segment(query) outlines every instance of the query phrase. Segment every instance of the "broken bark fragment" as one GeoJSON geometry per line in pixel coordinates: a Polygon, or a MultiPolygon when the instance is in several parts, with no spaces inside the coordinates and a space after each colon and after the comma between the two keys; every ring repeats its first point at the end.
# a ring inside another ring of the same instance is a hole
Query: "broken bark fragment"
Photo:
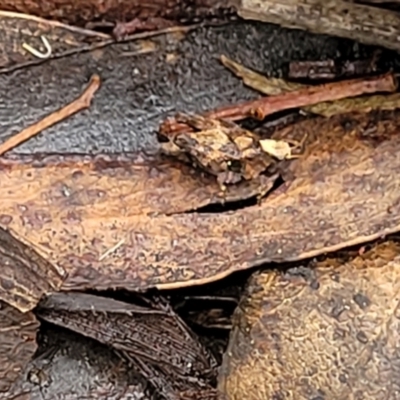
{"type": "Polygon", "coordinates": [[[180,399],[178,393],[189,391],[201,392],[206,391],[212,391],[211,381],[215,376],[215,361],[185,324],[175,313],[166,302],[160,299],[161,303],[155,302],[151,308],[140,307],[98,296],[83,294],[77,296],[73,293],[55,295],[47,301],[41,303],[38,312],[39,317],[47,321],[72,330],[86,336],[97,340],[115,349],[129,359],[142,366],[145,371],[149,369],[153,372],[146,376],[167,399],[180,399]]]}
{"type": "MultiPolygon", "coordinates": [[[[305,112],[328,117],[335,115],[353,112],[368,112],[372,110],[394,110],[400,107],[400,93],[396,93],[385,95],[373,95],[339,100],[332,102],[325,102],[310,106],[300,108],[305,112]]],[[[273,95],[288,92],[307,87],[306,85],[287,81],[283,79],[274,78],[270,78],[256,72],[222,55],[221,58],[223,65],[233,72],[237,76],[243,79],[244,84],[266,95],[273,95]]]]}
{"type": "Polygon", "coordinates": [[[352,39],[365,44],[382,46],[394,50],[400,50],[400,14],[391,11],[341,0],[328,3],[323,0],[231,0],[242,18],[277,24],[283,27],[300,29],[321,34],[327,34],[344,38],[352,39]]]}
{"type": "Polygon", "coordinates": [[[37,348],[36,339],[36,335],[39,327],[39,323],[31,312],[23,313],[0,300],[0,397],[2,392],[6,392],[18,378],[21,372],[32,358],[37,348]]]}
{"type": "Polygon", "coordinates": [[[310,61],[293,61],[289,63],[289,67],[288,78],[291,79],[325,80],[333,80],[345,77],[355,77],[369,75],[377,71],[377,57],[373,57],[372,59],[368,60],[342,61],[332,60],[310,61]]]}
{"type": "MultiPolygon", "coordinates": [[[[128,179],[143,187],[149,182],[134,180],[128,168],[125,178],[114,185],[112,190],[91,192],[78,190],[79,186],[72,193],[67,184],[54,184],[51,189],[34,179],[17,159],[7,168],[0,168],[0,214],[11,216],[7,221],[9,226],[51,262],[66,269],[68,276],[62,285],[63,290],[73,290],[123,288],[135,291],[152,287],[163,288],[174,288],[215,281],[233,272],[271,261],[291,261],[310,257],[373,239],[400,230],[400,182],[393,179],[400,167],[400,113],[335,116],[330,119],[318,118],[296,124],[276,133],[272,139],[302,142],[306,138],[300,157],[289,161],[289,172],[294,178],[274,190],[261,204],[225,213],[150,214],[138,213],[131,190],[127,191],[128,179]],[[18,181],[18,202],[13,201],[7,188],[18,181]],[[100,257],[119,243],[123,243],[105,258],[100,257]]],[[[98,182],[113,174],[115,170],[109,168],[91,178],[98,182]]],[[[81,174],[79,171],[71,176],[72,168],[67,168],[70,181],[81,174]]]]}
{"type": "Polygon", "coordinates": [[[242,128],[233,122],[221,121],[202,117],[198,115],[189,115],[179,114],[179,121],[199,130],[195,132],[183,132],[177,135],[173,134],[169,136],[169,142],[161,144],[161,148],[165,153],[191,163],[217,177],[218,183],[224,188],[228,185],[237,184],[244,181],[258,180],[275,162],[273,155],[260,146],[259,142],[260,138],[257,134],[242,128]]]}

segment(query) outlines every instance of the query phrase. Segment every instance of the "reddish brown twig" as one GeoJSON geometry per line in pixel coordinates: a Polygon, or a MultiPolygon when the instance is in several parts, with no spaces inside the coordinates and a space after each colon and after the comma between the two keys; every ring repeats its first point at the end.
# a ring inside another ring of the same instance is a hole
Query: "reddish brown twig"
{"type": "Polygon", "coordinates": [[[94,95],[100,86],[100,77],[97,75],[93,75],[88,86],[80,96],[69,104],[47,116],[34,124],[24,129],[4,142],[4,143],[0,145],[0,156],[46,129],[84,109],[89,108],[94,95]]]}
{"type": "Polygon", "coordinates": [[[261,120],[267,116],[279,111],[312,105],[323,102],[337,100],[354,97],[365,94],[369,94],[379,92],[394,92],[397,88],[397,81],[393,74],[388,73],[383,75],[361,79],[346,80],[339,82],[320,85],[313,87],[308,87],[295,92],[291,92],[261,100],[252,105],[249,105],[246,114],[261,120]]]}
{"type": "MultiPolygon", "coordinates": [[[[206,117],[235,121],[251,117],[261,120],[267,116],[277,112],[289,109],[313,105],[318,103],[354,97],[365,94],[380,92],[394,92],[397,88],[397,82],[395,76],[391,73],[367,78],[355,79],[303,88],[294,91],[273,96],[266,97],[232,106],[225,107],[205,114],[206,117]]],[[[160,131],[163,134],[174,133],[189,129],[186,125],[177,123],[174,119],[163,122],[160,131]]]]}

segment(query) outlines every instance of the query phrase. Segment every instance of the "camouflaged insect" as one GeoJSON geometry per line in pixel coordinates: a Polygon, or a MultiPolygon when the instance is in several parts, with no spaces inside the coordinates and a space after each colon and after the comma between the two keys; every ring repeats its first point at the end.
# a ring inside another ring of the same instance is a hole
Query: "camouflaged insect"
{"type": "Polygon", "coordinates": [[[242,128],[233,122],[205,118],[197,115],[191,116],[179,113],[177,120],[196,129],[196,131],[188,131],[168,136],[169,142],[161,144],[163,152],[191,162],[195,165],[216,176],[220,185],[235,184],[243,180],[252,180],[268,169],[276,160],[260,146],[260,137],[254,133],[242,128]]]}

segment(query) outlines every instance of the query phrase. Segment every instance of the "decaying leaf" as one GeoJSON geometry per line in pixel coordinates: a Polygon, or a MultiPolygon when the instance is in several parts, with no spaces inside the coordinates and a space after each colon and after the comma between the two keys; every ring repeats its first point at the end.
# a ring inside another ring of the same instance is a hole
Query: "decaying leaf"
{"type": "Polygon", "coordinates": [[[176,313],[163,300],[161,305],[155,304],[151,307],[137,306],[99,296],[75,293],[60,293],[53,295],[39,306],[38,315],[44,320],[69,329],[96,340],[109,346],[121,353],[135,365],[143,365],[143,373],[154,385],[160,394],[169,399],[182,399],[177,395],[182,392],[192,390],[197,392],[212,391],[211,380],[214,376],[216,362],[176,313]],[[148,377],[146,372],[149,367],[152,372],[148,377]]]}
{"type": "Polygon", "coordinates": [[[291,158],[291,149],[290,144],[282,140],[267,139],[263,139],[259,142],[263,151],[270,155],[279,160],[282,160],[291,158]]]}
{"type": "MultiPolygon", "coordinates": [[[[400,229],[400,181],[394,179],[400,167],[400,113],[390,113],[383,115],[350,115],[313,119],[294,125],[272,138],[278,140],[290,139],[301,142],[305,135],[304,149],[297,159],[289,161],[289,171],[295,178],[279,187],[259,205],[224,213],[147,214],[139,212],[133,193],[140,193],[139,188],[152,185],[151,180],[134,179],[128,167],[124,175],[120,164],[108,164],[108,168],[97,170],[82,167],[82,162],[71,162],[64,165],[65,180],[53,180],[49,187],[49,179],[36,179],[39,175],[43,177],[53,174],[54,164],[19,163],[17,159],[0,169],[0,213],[2,221],[30,243],[35,250],[53,263],[62,266],[69,273],[61,288],[68,290],[122,288],[137,290],[151,287],[170,288],[203,283],[219,279],[237,270],[245,269],[269,261],[289,261],[306,258],[377,238],[400,229]],[[93,182],[91,190],[84,190],[76,183],[85,172],[93,182]],[[101,256],[119,243],[123,243],[106,257],[101,256]]],[[[149,203],[152,198],[171,199],[178,190],[175,183],[170,183],[169,190],[164,186],[145,193],[149,203]]]]}
{"type": "Polygon", "coordinates": [[[254,274],[250,279],[244,296],[233,317],[234,325],[219,377],[219,389],[227,395],[227,400],[284,398],[288,400],[306,400],[319,397],[322,392],[327,399],[341,399],[360,398],[371,400],[383,397],[395,400],[399,386],[398,372],[400,365],[400,357],[398,351],[400,344],[399,298],[400,294],[400,245],[389,241],[377,245],[363,254],[346,260],[331,257],[319,262],[312,261],[308,265],[294,266],[285,271],[267,270],[254,274]],[[312,380],[304,379],[307,374],[312,375],[312,380]]]}
{"type": "Polygon", "coordinates": [[[39,327],[39,323],[36,318],[31,312],[23,313],[19,311],[15,308],[1,301],[0,302],[0,393],[9,390],[11,386],[19,376],[21,372],[32,358],[37,348],[36,339],[36,335],[39,327]]]}

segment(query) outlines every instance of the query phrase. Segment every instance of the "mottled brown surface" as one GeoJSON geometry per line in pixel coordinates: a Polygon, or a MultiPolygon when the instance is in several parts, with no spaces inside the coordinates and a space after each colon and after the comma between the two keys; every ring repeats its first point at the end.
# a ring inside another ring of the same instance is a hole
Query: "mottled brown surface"
{"type": "Polygon", "coordinates": [[[287,400],[336,399],[394,400],[400,397],[400,355],[398,350],[400,345],[399,297],[400,293],[400,245],[389,241],[378,245],[365,253],[347,261],[331,258],[325,260],[291,268],[284,272],[273,270],[257,273],[251,277],[245,294],[234,316],[234,326],[220,376],[220,389],[227,393],[229,400],[240,399],[283,399],[287,400]]]}
{"type": "Polygon", "coordinates": [[[99,20],[103,20],[113,22],[117,20],[121,20],[125,21],[137,17],[145,18],[148,17],[165,17],[173,19],[191,18],[208,15],[212,10],[216,10],[220,8],[227,9],[228,0],[196,0],[192,1],[182,0],[155,0],[151,1],[131,0],[109,0],[105,1],[99,0],[85,0],[87,1],[76,0],[0,0],[0,8],[9,11],[14,11],[41,16],[41,17],[55,19],[77,24],[99,20]]]}
{"type": "MultiPolygon", "coordinates": [[[[20,167],[0,169],[0,213],[3,217],[3,224],[14,229],[22,238],[27,239],[38,252],[52,262],[66,269],[69,275],[63,286],[64,290],[91,288],[102,289],[120,287],[137,290],[153,287],[165,288],[197,284],[221,278],[234,271],[251,267],[269,261],[287,261],[301,259],[366,241],[398,230],[400,221],[400,181],[393,179],[400,167],[400,121],[399,114],[390,114],[380,120],[375,115],[335,117],[329,120],[317,119],[305,122],[295,128],[296,133],[318,133],[318,142],[306,151],[305,155],[294,162],[291,174],[297,175],[296,179],[281,187],[261,204],[232,212],[209,214],[204,213],[178,214],[167,216],[163,214],[137,214],[133,206],[122,206],[127,195],[121,183],[111,191],[106,187],[103,195],[98,197],[98,192],[89,200],[79,191],[72,193],[65,186],[55,184],[43,193],[37,183],[26,174],[22,180],[20,167]],[[51,200],[56,197],[62,198],[63,208],[51,200]],[[9,194],[16,181],[19,186],[18,192],[9,194]],[[120,200],[107,203],[108,194],[120,200]],[[359,131],[354,128],[361,123],[359,131]]],[[[95,180],[105,175],[104,170],[95,180]]]]}
{"type": "MultiPolygon", "coordinates": [[[[22,223],[34,229],[42,228],[51,221],[51,211],[47,207],[63,209],[65,223],[82,223],[88,218],[106,216],[113,212],[131,215],[140,215],[152,213],[170,214],[188,211],[211,204],[242,200],[256,195],[261,190],[271,185],[274,179],[258,179],[235,186],[222,193],[215,177],[197,171],[173,160],[164,160],[143,156],[115,155],[84,156],[54,155],[16,156],[0,159],[0,174],[5,174],[9,178],[0,184],[1,189],[8,191],[0,210],[5,210],[17,203],[21,205],[21,184],[25,181],[29,204],[35,208],[34,214],[27,209],[21,209],[22,223]]],[[[0,224],[8,226],[15,218],[0,211],[0,224]]]]}
{"type": "Polygon", "coordinates": [[[23,313],[5,303],[0,300],[0,392],[1,399],[1,392],[7,391],[18,377],[27,364],[33,356],[37,348],[36,339],[36,335],[39,327],[39,323],[36,318],[31,312],[23,313]]]}
{"type": "Polygon", "coordinates": [[[0,299],[17,308],[19,311],[24,312],[32,310],[43,295],[57,290],[61,285],[65,275],[63,270],[53,265],[31,248],[29,244],[23,241],[5,229],[0,228],[0,299]]]}

